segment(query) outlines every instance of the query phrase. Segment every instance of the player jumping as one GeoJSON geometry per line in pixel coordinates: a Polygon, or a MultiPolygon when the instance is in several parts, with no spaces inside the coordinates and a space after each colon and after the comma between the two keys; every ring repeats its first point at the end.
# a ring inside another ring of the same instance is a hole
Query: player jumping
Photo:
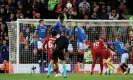
{"type": "Polygon", "coordinates": [[[79,24],[78,22],[78,26],[75,30],[75,31],[77,38],[78,52],[78,57],[77,55],[78,60],[77,58],[78,63],[78,67],[79,69],[83,69],[84,71],[84,57],[85,47],[86,33],[83,27],[82,28],[83,24],[81,21],[79,24]]]}
{"type": "Polygon", "coordinates": [[[72,41],[73,39],[73,29],[71,27],[71,22],[69,20],[66,25],[66,27],[62,28],[62,35],[66,36],[69,41],[68,49],[69,53],[69,59],[72,59],[73,51],[72,41]]]}

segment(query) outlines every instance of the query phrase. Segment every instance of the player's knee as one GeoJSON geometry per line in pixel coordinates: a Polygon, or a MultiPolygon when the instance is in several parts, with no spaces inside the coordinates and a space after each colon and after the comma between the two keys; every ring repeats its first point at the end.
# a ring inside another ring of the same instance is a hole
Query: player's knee
{"type": "Polygon", "coordinates": [[[124,65],[122,64],[124,63],[120,63],[120,66],[124,65]]]}
{"type": "Polygon", "coordinates": [[[106,59],[103,59],[103,63],[106,63],[106,59]]]}
{"type": "Polygon", "coordinates": [[[96,64],[96,60],[93,60],[93,63],[96,64]]]}
{"type": "Polygon", "coordinates": [[[54,64],[54,61],[52,60],[51,59],[50,64],[54,64]]]}
{"type": "Polygon", "coordinates": [[[65,64],[65,60],[62,60],[62,64],[65,64]]]}

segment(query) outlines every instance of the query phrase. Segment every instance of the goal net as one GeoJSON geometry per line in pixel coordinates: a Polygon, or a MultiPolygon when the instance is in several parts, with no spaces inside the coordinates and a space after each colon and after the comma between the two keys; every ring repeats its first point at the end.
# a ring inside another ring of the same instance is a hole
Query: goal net
{"type": "MultiPolygon", "coordinates": [[[[38,57],[37,52],[35,55],[34,49],[34,45],[32,42],[34,38],[34,34],[36,30],[36,28],[39,23],[39,19],[19,19],[15,22],[13,22],[7,23],[9,32],[9,49],[10,55],[9,59],[10,61],[13,65],[14,69],[14,73],[43,73],[47,72],[48,62],[48,57],[46,54],[46,63],[43,65],[38,63],[38,57]]],[[[85,30],[87,38],[86,45],[89,46],[89,44],[92,40],[93,42],[94,34],[99,34],[100,37],[104,39],[105,42],[112,41],[112,42],[116,40],[114,39],[120,37],[124,43],[126,48],[127,48],[130,54],[131,50],[129,46],[130,45],[131,47],[132,44],[130,38],[129,32],[132,28],[133,24],[133,21],[125,20],[120,20],[122,21],[116,20],[67,20],[70,21],[71,21],[72,30],[75,31],[75,29],[78,25],[78,23],[83,23],[82,25],[85,30]]],[[[77,59],[77,38],[74,32],[74,36],[73,47],[74,50],[71,59],[68,54],[67,61],[67,71],[70,72],[74,72],[72,71],[79,73],[83,71],[79,69],[78,70],[77,59]]],[[[91,68],[92,61],[92,57],[91,52],[89,48],[87,48],[84,54],[85,66],[85,70],[88,74],[90,72],[91,68]]],[[[120,57],[118,54],[114,54],[112,58],[112,62],[114,63],[116,68],[117,68],[119,63],[120,63],[120,57]]],[[[54,25],[57,20],[44,20],[45,24],[48,28],[54,25]]],[[[95,69],[96,74],[97,72],[98,74],[100,67],[99,69],[98,62],[95,69]]],[[[65,27],[67,21],[65,21],[64,20],[63,27],[65,27]]],[[[59,65],[60,69],[61,72],[62,70],[62,65],[59,65]]],[[[129,62],[130,64],[130,61],[129,62]]]]}

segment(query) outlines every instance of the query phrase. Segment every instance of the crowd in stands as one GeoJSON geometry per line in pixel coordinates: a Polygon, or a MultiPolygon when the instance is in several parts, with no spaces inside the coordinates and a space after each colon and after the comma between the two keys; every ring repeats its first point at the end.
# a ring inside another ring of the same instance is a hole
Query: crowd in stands
{"type": "MultiPolygon", "coordinates": [[[[133,12],[129,10],[125,0],[119,0],[115,2],[113,0],[112,1],[112,3],[108,2],[112,0],[109,0],[0,0],[0,60],[1,62],[6,59],[9,55],[9,51],[8,47],[9,43],[8,32],[8,28],[6,22],[12,22],[17,20],[18,19],[57,19],[61,13],[62,14],[65,16],[65,19],[87,19],[85,20],[92,19],[108,19],[115,20],[124,19],[123,15],[127,15],[132,13],[133,12]],[[66,5],[69,2],[73,3],[72,4],[72,8],[67,8],[66,5]]],[[[30,25],[25,25],[26,34],[24,35],[30,35],[32,29],[29,28],[31,28],[30,25]]],[[[22,30],[20,36],[23,43],[25,41],[23,40],[27,37],[23,37],[24,34],[22,30]]],[[[27,50],[27,46],[23,47],[27,50]]],[[[27,44],[29,43],[25,43],[25,45],[27,44]]],[[[28,52],[30,51],[26,51],[28,52]]],[[[27,59],[29,59],[28,57],[27,59]]],[[[23,29],[23,26],[22,27],[23,29]]]]}

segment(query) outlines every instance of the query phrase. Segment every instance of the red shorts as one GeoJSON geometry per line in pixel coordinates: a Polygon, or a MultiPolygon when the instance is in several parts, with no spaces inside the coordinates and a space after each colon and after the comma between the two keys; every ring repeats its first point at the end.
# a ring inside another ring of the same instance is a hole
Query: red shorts
{"type": "Polygon", "coordinates": [[[103,53],[103,59],[108,59],[110,56],[110,52],[108,50],[104,49],[102,55],[103,53]]]}
{"type": "Polygon", "coordinates": [[[96,61],[98,59],[102,60],[103,59],[102,54],[102,52],[93,52],[92,55],[94,61],[96,61]]]}
{"type": "Polygon", "coordinates": [[[48,60],[49,62],[52,58],[52,51],[50,50],[48,50],[48,60]]]}

